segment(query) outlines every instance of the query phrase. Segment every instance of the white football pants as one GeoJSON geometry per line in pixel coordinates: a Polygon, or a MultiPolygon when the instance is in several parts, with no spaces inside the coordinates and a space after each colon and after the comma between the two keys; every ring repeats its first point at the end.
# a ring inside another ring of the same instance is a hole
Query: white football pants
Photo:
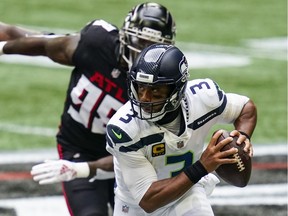
{"type": "Polygon", "coordinates": [[[204,177],[188,191],[180,198],[172,203],[169,204],[163,207],[158,209],[152,213],[148,214],[142,208],[137,205],[132,205],[121,200],[115,196],[115,203],[114,212],[113,216],[213,216],[214,214],[211,206],[209,201],[207,197],[211,194],[219,180],[214,174],[209,174],[204,177]]]}

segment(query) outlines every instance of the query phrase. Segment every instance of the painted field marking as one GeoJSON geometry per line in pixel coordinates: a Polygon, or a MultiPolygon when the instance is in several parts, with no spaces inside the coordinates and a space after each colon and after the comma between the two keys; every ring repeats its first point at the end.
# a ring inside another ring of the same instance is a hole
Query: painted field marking
{"type": "MultiPolygon", "coordinates": [[[[251,64],[251,57],[260,58],[272,59],[277,60],[287,60],[287,38],[283,37],[284,38],[277,38],[255,39],[248,40],[243,42],[244,47],[234,47],[224,46],[209,44],[204,44],[181,42],[177,42],[176,45],[182,49],[187,58],[188,63],[190,68],[199,69],[204,68],[239,67],[245,66],[251,64]]],[[[33,65],[45,67],[60,68],[71,68],[54,62],[50,59],[46,57],[42,56],[34,56],[12,55],[2,55],[0,58],[0,62],[11,63],[16,64],[14,63],[33,65]]]]}
{"type": "Polygon", "coordinates": [[[248,185],[243,188],[239,188],[232,186],[217,186],[214,190],[210,198],[212,204],[217,205],[235,205],[237,202],[237,205],[288,205],[287,201],[288,189],[287,184],[283,183],[284,184],[266,184],[248,185]]]}
{"type": "Polygon", "coordinates": [[[193,50],[194,51],[201,52],[226,54],[238,56],[244,56],[252,58],[256,58],[269,59],[274,60],[287,61],[288,41],[288,37],[279,37],[275,38],[251,39],[242,41],[243,46],[233,47],[235,46],[226,46],[211,44],[187,43],[180,42],[176,42],[176,45],[183,49],[185,51],[193,50]]]}
{"type": "Polygon", "coordinates": [[[255,161],[252,165],[253,169],[260,170],[281,170],[286,169],[286,170],[288,169],[288,165],[287,162],[269,162],[269,163],[267,162],[263,163],[265,162],[255,163],[255,161]]]}
{"type": "MultiPolygon", "coordinates": [[[[26,171],[9,171],[7,172],[4,171],[0,172],[0,182],[3,181],[23,180],[32,180],[32,176],[31,176],[30,172],[26,171]]],[[[255,170],[287,170],[288,168],[288,166],[286,162],[272,162],[270,163],[253,163],[252,165],[252,169],[255,170]]],[[[42,160],[37,162],[38,163],[44,161],[43,158],[42,160]]]]}
{"type": "Polygon", "coordinates": [[[30,172],[0,172],[0,181],[5,181],[20,180],[31,179],[32,181],[32,177],[30,173],[30,172]]]}
{"type": "Polygon", "coordinates": [[[11,132],[9,133],[25,134],[36,135],[52,137],[56,136],[57,130],[53,128],[43,127],[32,126],[15,124],[9,123],[1,123],[0,121],[0,131],[11,132]]]}
{"type": "MultiPolygon", "coordinates": [[[[21,150],[5,151],[1,151],[0,154],[0,165],[3,164],[7,164],[28,163],[38,163],[43,162],[43,160],[49,159],[53,160],[59,158],[57,153],[56,146],[55,145],[55,149],[53,148],[41,149],[21,150]]],[[[263,145],[259,144],[254,144],[254,155],[255,157],[259,156],[270,155],[288,155],[287,146],[288,145],[284,143],[280,143],[278,144],[267,144],[263,145]]]]}

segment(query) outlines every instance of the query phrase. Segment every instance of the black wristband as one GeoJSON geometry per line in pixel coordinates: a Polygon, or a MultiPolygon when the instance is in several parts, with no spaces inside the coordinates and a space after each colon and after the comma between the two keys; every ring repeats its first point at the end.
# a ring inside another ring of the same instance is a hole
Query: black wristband
{"type": "Polygon", "coordinates": [[[197,161],[193,164],[188,167],[188,168],[184,170],[184,172],[191,181],[195,184],[204,176],[208,174],[208,173],[204,167],[199,160],[197,161]]]}
{"type": "Polygon", "coordinates": [[[239,131],[239,133],[245,136],[246,136],[246,137],[249,141],[251,139],[249,135],[242,131],[239,131]]]}

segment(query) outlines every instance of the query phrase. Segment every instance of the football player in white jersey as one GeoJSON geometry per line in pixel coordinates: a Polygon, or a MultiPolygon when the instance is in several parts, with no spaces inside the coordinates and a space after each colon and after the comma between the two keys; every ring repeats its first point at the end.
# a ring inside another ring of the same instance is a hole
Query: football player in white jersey
{"type": "Polygon", "coordinates": [[[256,125],[257,117],[256,107],[252,100],[245,96],[232,93],[224,93],[212,79],[199,79],[188,81],[189,74],[187,61],[182,52],[176,46],[155,44],[142,51],[134,63],[128,74],[128,93],[129,101],[115,113],[107,125],[107,149],[113,156],[116,179],[114,216],[170,215],[168,216],[214,215],[207,197],[213,190],[219,179],[211,173],[220,165],[235,163],[236,159],[227,157],[237,152],[236,148],[221,152],[221,148],[233,139],[230,137],[216,144],[218,138],[222,133],[221,129],[215,133],[204,151],[205,138],[213,125],[220,123],[234,124],[235,130],[231,131],[231,136],[238,136],[238,143],[245,142],[245,150],[252,157],[253,151],[250,139],[256,125]]]}

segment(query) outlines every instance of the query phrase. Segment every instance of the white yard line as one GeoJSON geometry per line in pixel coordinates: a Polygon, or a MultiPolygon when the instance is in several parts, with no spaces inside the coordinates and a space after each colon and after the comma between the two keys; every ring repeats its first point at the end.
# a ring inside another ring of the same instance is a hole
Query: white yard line
{"type": "Polygon", "coordinates": [[[51,160],[60,158],[58,156],[58,154],[56,149],[56,145],[55,143],[55,148],[43,149],[22,150],[10,151],[1,151],[0,156],[0,165],[3,164],[8,164],[27,163],[37,163],[42,162],[47,159],[51,159],[51,160]]]}
{"type": "MultiPolygon", "coordinates": [[[[196,69],[207,68],[236,67],[240,67],[248,65],[251,63],[249,56],[237,54],[215,52],[201,51],[192,51],[194,52],[184,50],[184,55],[185,53],[190,68],[196,69]]],[[[17,63],[19,64],[32,65],[44,67],[59,68],[69,68],[69,67],[58,64],[46,57],[41,56],[37,56],[29,57],[31,56],[13,55],[2,55],[0,58],[0,62],[8,63],[13,64],[17,63]]]]}
{"type": "MultiPolygon", "coordinates": [[[[277,60],[287,60],[287,38],[269,38],[265,39],[254,39],[248,40],[243,42],[243,46],[239,47],[222,46],[220,45],[177,42],[176,45],[182,49],[187,58],[188,63],[190,68],[196,69],[207,68],[236,67],[240,67],[248,65],[252,62],[251,57],[257,58],[261,58],[277,60]]],[[[14,63],[33,65],[46,67],[61,68],[69,68],[67,67],[54,62],[46,57],[40,56],[34,57],[18,55],[2,55],[0,58],[0,62],[10,63],[14,63]]]]}
{"type": "Polygon", "coordinates": [[[9,133],[25,134],[36,135],[47,136],[51,136],[51,137],[56,135],[57,130],[52,128],[45,127],[41,127],[24,125],[15,124],[7,123],[1,123],[0,121],[0,131],[11,132],[9,133]]]}
{"type": "MultiPolygon", "coordinates": [[[[6,151],[1,151],[0,154],[0,164],[6,164],[27,163],[37,163],[47,159],[57,159],[58,155],[56,149],[56,145],[55,148],[43,149],[22,150],[6,151]]],[[[254,156],[276,155],[288,155],[287,144],[283,143],[284,144],[267,144],[263,145],[259,144],[254,144],[254,152],[255,152],[254,156]]]]}
{"type": "Polygon", "coordinates": [[[37,216],[68,216],[70,215],[67,209],[64,197],[60,196],[50,196],[48,197],[27,198],[15,199],[0,200],[0,206],[5,208],[12,208],[16,210],[17,216],[31,216],[31,214],[37,216]]]}
{"type": "Polygon", "coordinates": [[[255,144],[255,142],[253,146],[254,150],[254,156],[258,156],[273,155],[288,155],[288,151],[287,142],[286,143],[279,144],[281,143],[268,144],[262,145],[264,144],[255,144]]]}
{"type": "Polygon", "coordinates": [[[232,186],[217,186],[213,192],[210,200],[213,205],[236,205],[234,204],[241,205],[288,205],[287,201],[288,189],[287,184],[259,184],[255,185],[249,185],[243,188],[239,188],[232,186]]]}
{"type": "MultiPolygon", "coordinates": [[[[56,145],[55,148],[43,149],[36,149],[26,150],[28,149],[23,150],[3,151],[0,152],[0,164],[26,163],[37,163],[47,159],[57,159],[58,155],[56,149],[56,145]]],[[[275,155],[288,155],[288,150],[287,143],[277,143],[275,144],[254,144],[254,156],[275,155]]],[[[51,128],[51,130],[49,133],[54,136],[55,134],[51,128]]],[[[39,128],[35,131],[41,131],[39,128]]],[[[44,130],[43,131],[47,131],[47,128],[44,130]]]]}
{"type": "Polygon", "coordinates": [[[227,54],[237,56],[244,56],[248,57],[268,59],[275,60],[282,60],[287,61],[288,39],[287,37],[282,37],[278,38],[274,38],[252,39],[242,41],[242,46],[234,47],[236,46],[227,46],[212,44],[187,43],[179,42],[175,44],[184,50],[192,50],[200,52],[227,54]]]}

